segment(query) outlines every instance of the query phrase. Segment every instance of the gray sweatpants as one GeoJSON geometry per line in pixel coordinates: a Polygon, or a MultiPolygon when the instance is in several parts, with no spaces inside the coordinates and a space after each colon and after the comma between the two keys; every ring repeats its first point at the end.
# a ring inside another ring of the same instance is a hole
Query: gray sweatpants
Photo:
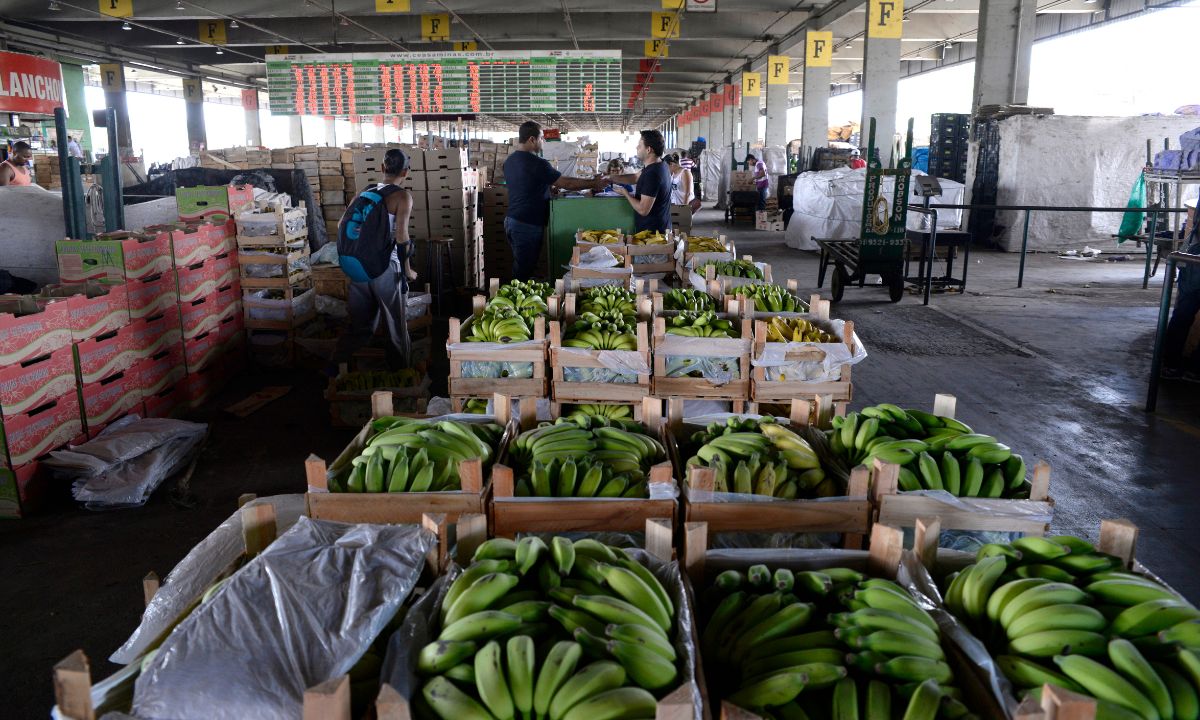
{"type": "Polygon", "coordinates": [[[408,332],[405,314],[407,287],[403,265],[397,253],[393,252],[390,270],[369,282],[350,282],[348,292],[348,310],[351,321],[351,330],[344,340],[340,359],[344,361],[356,350],[368,344],[378,325],[382,323],[389,340],[387,351],[388,365],[396,369],[411,367],[411,340],[408,332]]]}

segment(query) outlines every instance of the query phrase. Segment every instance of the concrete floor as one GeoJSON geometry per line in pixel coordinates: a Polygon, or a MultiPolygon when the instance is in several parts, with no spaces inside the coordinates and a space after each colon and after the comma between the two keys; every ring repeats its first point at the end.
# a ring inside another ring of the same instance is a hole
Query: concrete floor
{"type": "MultiPolygon", "coordinates": [[[[1053,530],[1095,538],[1101,518],[1125,517],[1140,526],[1139,558],[1186,595],[1200,598],[1200,534],[1186,531],[1187,517],[1200,510],[1200,496],[1189,487],[1197,475],[1190,443],[1200,438],[1200,387],[1181,383],[1165,385],[1157,415],[1142,412],[1160,285],[1141,290],[1141,266],[1135,262],[1113,263],[1072,262],[1041,254],[1029,257],[1024,289],[1016,290],[1017,256],[977,251],[972,260],[966,295],[936,295],[928,308],[915,295],[890,305],[883,289],[848,289],[834,315],[855,321],[870,357],[855,369],[855,408],[882,401],[927,408],[936,392],[956,394],[961,419],[1052,465],[1052,493],[1058,503],[1053,530]]],[[[212,435],[183,503],[165,486],[141,509],[99,514],[77,509],[67,501],[46,515],[0,525],[1,674],[10,690],[3,717],[44,718],[52,701],[51,666],[77,647],[88,652],[97,679],[116,669],[106,659],[135,627],[142,609],[141,578],[151,569],[164,576],[195,543],[235,509],[238,495],[304,491],[303,459],[312,451],[330,459],[354,434],[349,429],[331,429],[321,392],[325,382],[313,372],[245,374],[194,418],[212,423],[212,435]],[[293,384],[293,392],[241,421],[220,411],[264,384],[293,384]]],[[[803,287],[815,290],[817,258],[785,248],[780,234],[724,229],[715,211],[701,213],[695,234],[728,232],[743,251],[772,264],[775,279],[797,278],[803,287]]],[[[445,371],[436,363],[430,372],[444,392],[445,371]]]]}

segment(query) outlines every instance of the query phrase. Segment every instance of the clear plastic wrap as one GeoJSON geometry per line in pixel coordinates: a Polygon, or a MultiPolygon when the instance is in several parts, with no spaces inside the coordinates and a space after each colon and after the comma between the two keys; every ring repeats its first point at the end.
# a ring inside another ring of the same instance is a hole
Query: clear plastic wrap
{"type": "Polygon", "coordinates": [[[405,318],[410,321],[424,316],[428,314],[432,303],[432,293],[410,293],[406,296],[405,303],[405,318]]]}
{"type": "Polygon", "coordinates": [[[655,349],[656,354],[663,356],[668,377],[688,377],[696,373],[716,386],[723,385],[740,378],[739,360],[750,352],[751,338],[704,338],[665,334],[655,349]]]}
{"type": "Polygon", "coordinates": [[[533,378],[533,363],[525,362],[477,361],[463,361],[461,368],[463,378],[533,378]]]}
{"type": "Polygon", "coordinates": [[[647,264],[658,264],[670,262],[672,258],[669,254],[664,254],[660,255],[634,255],[632,265],[647,264]]]}
{"type": "Polygon", "coordinates": [[[300,317],[311,313],[315,310],[316,290],[311,288],[295,296],[291,300],[283,299],[276,299],[269,297],[271,290],[257,290],[246,296],[243,301],[247,317],[254,320],[275,321],[287,321],[294,317],[300,317]]]}
{"type": "MultiPolygon", "coordinates": [[[[462,570],[455,566],[435,582],[428,592],[415,602],[409,611],[402,626],[391,638],[381,672],[381,682],[394,688],[401,696],[411,699],[421,684],[415,672],[418,654],[423,647],[436,638],[435,631],[439,627],[438,616],[442,600],[451,583],[462,570]]],[[[701,693],[696,677],[698,659],[698,639],[692,635],[695,622],[692,606],[677,562],[664,562],[640,550],[635,549],[625,551],[650,569],[663,584],[677,609],[676,626],[678,630],[673,641],[681,670],[679,684],[691,683],[694,720],[703,720],[701,693]]]]}
{"type": "Polygon", "coordinates": [[[72,494],[90,510],[136,507],[143,505],[162,482],[182,469],[194,456],[207,434],[208,425],[163,418],[144,419],[132,414],[106,427],[95,439],[63,451],[55,451],[43,462],[56,476],[73,480],[72,494]]]}
{"type": "Polygon", "coordinates": [[[844,341],[836,343],[790,342],[768,342],[764,344],[762,354],[751,359],[754,367],[764,367],[766,379],[772,381],[796,381],[819,382],[839,379],[842,367],[856,364],[867,358],[867,352],[856,333],[853,338],[854,346],[853,352],[845,343],[845,321],[840,319],[816,323],[828,332],[831,328],[834,335],[844,341]],[[795,360],[788,357],[798,354],[811,354],[824,353],[820,360],[795,360]]]}
{"type": "Polygon", "coordinates": [[[134,715],[159,720],[190,718],[295,718],[301,715],[305,689],[347,673],[404,603],[421,573],[426,554],[437,541],[433,534],[415,525],[352,525],[304,518],[234,575],[210,600],[199,607],[170,634],[135,683],[134,715]]]}
{"type": "Polygon", "coordinates": [[[348,302],[334,297],[323,295],[317,295],[315,301],[315,307],[318,314],[336,319],[344,319],[348,317],[348,302]]]}
{"type": "Polygon", "coordinates": [[[614,268],[623,263],[622,259],[615,255],[608,247],[601,245],[595,245],[585,251],[580,253],[578,267],[582,269],[595,270],[602,270],[614,268]]]}
{"type": "Polygon", "coordinates": [[[638,380],[638,375],[649,375],[651,370],[642,353],[635,351],[594,350],[583,348],[574,348],[562,347],[559,351],[562,362],[565,382],[591,382],[629,384],[635,384],[638,380]],[[571,357],[582,358],[594,358],[605,367],[599,368],[571,366],[571,357]]]}
{"type": "MultiPolygon", "coordinates": [[[[252,263],[240,265],[245,277],[258,278],[284,277],[285,265],[279,262],[281,254],[261,251],[239,250],[239,256],[247,258],[273,259],[277,262],[267,263],[252,263]]],[[[310,267],[308,258],[300,257],[288,261],[286,267],[288,274],[300,271],[308,271],[310,267]]]]}
{"type": "MultiPolygon", "coordinates": [[[[990,498],[958,497],[945,490],[900,491],[899,495],[924,497],[945,507],[940,510],[930,509],[931,514],[962,512],[987,516],[999,525],[1003,525],[1005,521],[1011,521],[1015,524],[1042,523],[1048,525],[1053,520],[1053,506],[1045,502],[1028,500],[1001,500],[990,498]]],[[[943,529],[940,534],[939,547],[973,553],[985,544],[994,543],[1009,543],[1025,534],[1017,531],[943,529]]],[[[903,527],[906,537],[911,537],[913,527],[903,527]]]]}

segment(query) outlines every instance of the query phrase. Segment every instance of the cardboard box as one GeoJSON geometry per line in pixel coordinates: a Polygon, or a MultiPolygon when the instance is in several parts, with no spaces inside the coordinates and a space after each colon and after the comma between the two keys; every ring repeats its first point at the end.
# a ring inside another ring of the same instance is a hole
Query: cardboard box
{"type": "Polygon", "coordinates": [[[250,209],[253,205],[253,187],[248,185],[242,186],[198,186],[190,188],[176,188],[176,195],[179,219],[186,222],[211,219],[221,221],[227,220],[231,215],[250,209]]]}
{"type": "Polygon", "coordinates": [[[756,213],[756,221],[755,226],[756,230],[775,231],[784,231],[784,226],[783,220],[781,214],[777,212],[766,212],[760,211],[756,213]]]}
{"type": "Polygon", "coordinates": [[[80,341],[125,326],[130,322],[128,288],[126,283],[114,285],[90,282],[44,286],[38,296],[66,304],[73,341],[80,341]]]}
{"type": "Polygon", "coordinates": [[[130,325],[130,343],[139,359],[148,359],[172,350],[181,348],[182,332],[178,306],[173,305],[168,312],[154,317],[139,319],[130,325]]]}
{"type": "Polygon", "coordinates": [[[137,279],[144,279],[167,272],[173,267],[169,232],[138,234],[121,231],[113,233],[98,235],[95,240],[64,240],[56,242],[60,280],[65,283],[83,282],[89,280],[97,280],[116,283],[137,279]]]}
{"type": "Polygon", "coordinates": [[[182,333],[185,341],[197,337],[215,329],[219,321],[217,314],[217,303],[215,298],[203,298],[187,303],[179,303],[182,333]]]}
{"type": "Polygon", "coordinates": [[[223,353],[220,331],[220,323],[209,332],[196,337],[184,340],[183,347],[185,365],[188,373],[196,373],[209,366],[223,353]]]}
{"type": "Polygon", "coordinates": [[[224,289],[217,293],[214,299],[215,308],[214,313],[219,324],[229,318],[235,317],[242,318],[243,306],[242,292],[240,286],[235,285],[224,289]]]}
{"type": "Polygon", "coordinates": [[[427,172],[452,169],[459,170],[469,166],[466,148],[433,150],[424,152],[424,168],[427,172]]]}
{"type": "Polygon", "coordinates": [[[215,259],[209,261],[212,265],[211,270],[215,286],[219,292],[232,287],[240,289],[240,272],[237,266],[235,255],[226,256],[224,257],[234,259],[232,264],[226,261],[214,262],[215,259]]]}
{"type": "Polygon", "coordinates": [[[0,437],[0,464],[15,467],[35,461],[50,451],[71,442],[83,434],[78,393],[71,392],[40,405],[28,412],[2,416],[3,433],[0,437]]]}
{"type": "Polygon", "coordinates": [[[13,469],[0,465],[0,518],[12,519],[19,518],[36,506],[40,497],[43,483],[36,481],[42,479],[42,473],[38,472],[38,462],[19,466],[13,469]]]}
{"type": "Polygon", "coordinates": [[[74,393],[76,385],[76,372],[71,348],[63,347],[49,354],[18,364],[0,366],[0,412],[7,414],[17,414],[27,412],[49,401],[68,393],[74,393]]]}
{"type": "Polygon", "coordinates": [[[201,262],[187,266],[179,266],[173,271],[175,275],[179,302],[190,302],[214,294],[217,290],[216,278],[214,274],[214,265],[202,260],[201,262]]]}
{"type": "Polygon", "coordinates": [[[97,382],[132,367],[141,357],[141,351],[135,344],[142,341],[136,334],[133,326],[125,326],[117,330],[74,344],[74,365],[81,383],[97,382]]]}
{"type": "Polygon", "coordinates": [[[752,191],[756,190],[753,171],[731,171],[730,188],[734,191],[752,191]]]}
{"type": "Polygon", "coordinates": [[[445,170],[429,171],[411,176],[413,180],[413,190],[438,191],[474,187],[475,175],[465,170],[459,169],[457,170],[445,170]]]}
{"type": "Polygon", "coordinates": [[[178,301],[178,293],[176,279],[173,272],[167,272],[160,276],[143,281],[130,282],[127,287],[129,302],[130,321],[160,315],[177,307],[178,301]]]}
{"type": "Polygon", "coordinates": [[[142,391],[144,398],[157,394],[179,383],[185,378],[187,373],[183,346],[178,343],[153,358],[141,360],[126,374],[142,391]]]}
{"type": "Polygon", "coordinates": [[[218,252],[224,244],[224,238],[214,238],[210,224],[198,224],[179,227],[170,232],[174,264],[176,268],[186,266],[194,265],[202,262],[218,252]]]}
{"type": "Polygon", "coordinates": [[[72,340],[68,306],[62,302],[47,303],[32,296],[0,295],[0,365],[15,364],[51,353],[61,348],[69,346],[72,340]]]}
{"type": "Polygon", "coordinates": [[[121,373],[96,382],[82,384],[81,390],[83,422],[89,438],[94,438],[106,425],[130,412],[141,404],[143,397],[141,388],[128,373],[121,373]]]}
{"type": "Polygon", "coordinates": [[[473,205],[474,198],[470,193],[459,190],[430,190],[426,192],[427,206],[432,212],[455,209],[461,209],[473,205]]]}
{"type": "Polygon", "coordinates": [[[188,402],[187,390],[184,383],[187,379],[185,375],[181,381],[154,394],[147,394],[144,399],[144,411],[146,417],[162,418],[175,416],[187,408],[188,402]]]}

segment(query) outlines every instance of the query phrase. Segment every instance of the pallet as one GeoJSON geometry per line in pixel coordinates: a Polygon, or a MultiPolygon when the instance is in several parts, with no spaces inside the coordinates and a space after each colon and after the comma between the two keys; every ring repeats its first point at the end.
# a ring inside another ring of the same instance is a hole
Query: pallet
{"type": "MultiPolygon", "coordinates": [[[[1029,500],[1017,500],[993,498],[966,498],[972,507],[968,510],[958,505],[952,505],[924,495],[900,492],[898,488],[898,474],[899,466],[877,462],[870,468],[872,477],[872,498],[875,508],[876,522],[901,527],[912,527],[917,518],[938,519],[943,530],[992,531],[1019,532],[1028,535],[1042,536],[1049,530],[1048,523],[1021,517],[1027,515],[1053,516],[1054,502],[1049,493],[1050,465],[1042,460],[1036,460],[1032,466],[1032,486],[1029,500]]],[[[937,394],[934,400],[932,413],[954,418],[956,399],[953,395],[937,394]]]]}
{"type": "MultiPolygon", "coordinates": [[[[454,523],[463,515],[486,515],[488,496],[491,490],[491,478],[485,482],[482,463],[479,459],[460,462],[458,468],[462,490],[456,491],[413,493],[334,493],[328,491],[328,470],[325,461],[313,453],[304,461],[308,490],[305,495],[309,518],[354,523],[418,523],[424,514],[445,514],[447,522],[454,523]]],[[[337,458],[334,465],[349,463],[364,448],[370,429],[368,422],[337,458]]],[[[373,419],[393,415],[392,396],[388,391],[376,391],[371,397],[373,419]]],[[[497,422],[510,427],[495,454],[497,463],[504,459],[509,437],[515,430],[506,408],[497,408],[497,422]]]]}
{"type": "Polygon", "coordinates": [[[512,397],[530,397],[541,398],[547,396],[546,363],[547,347],[544,318],[537,318],[534,325],[534,341],[541,343],[535,346],[505,348],[495,347],[475,349],[470,347],[473,343],[462,340],[469,335],[470,324],[482,314],[482,304],[477,297],[475,312],[471,318],[461,322],[456,317],[449,320],[447,350],[450,363],[449,392],[452,397],[490,397],[497,392],[512,397]],[[463,378],[462,373],[462,362],[512,362],[533,363],[533,374],[531,378],[463,378]]]}
{"type": "MultiPolygon", "coordinates": [[[[587,404],[592,403],[637,403],[651,394],[651,375],[638,373],[636,383],[596,382],[570,382],[565,379],[565,368],[601,369],[606,367],[601,361],[601,354],[614,352],[562,347],[562,334],[565,323],[550,322],[550,342],[551,398],[557,403],[587,404]]],[[[629,355],[636,354],[650,370],[651,355],[646,323],[640,321],[637,325],[637,351],[623,351],[629,355]]]]}
{"type": "MultiPolygon", "coordinates": [[[[755,403],[774,403],[799,398],[810,398],[826,395],[831,396],[833,400],[849,402],[852,398],[852,365],[845,365],[840,368],[837,380],[809,381],[768,380],[766,376],[766,367],[752,367],[751,400],[755,403]]],[[[810,300],[810,308],[816,308],[816,312],[804,313],[753,313],[757,316],[802,317],[815,323],[822,324],[829,322],[829,301],[810,300]]],[[[826,352],[815,343],[804,343],[800,348],[788,352],[784,358],[798,362],[810,361],[821,362],[826,356],[826,352]]],[[[754,335],[753,358],[762,358],[767,343],[766,322],[757,318],[754,322],[754,335]]],[[[855,350],[854,325],[852,321],[845,321],[843,332],[844,341],[852,355],[855,350]]]]}
{"type": "Polygon", "coordinates": [[[675,398],[706,399],[744,403],[750,399],[750,356],[753,338],[751,321],[741,318],[735,313],[718,313],[716,317],[741,323],[741,338],[712,338],[702,339],[703,347],[684,350],[680,341],[696,339],[666,334],[665,319],[675,315],[675,311],[668,311],[654,318],[652,341],[653,359],[653,393],[658,398],[675,398]],[[704,377],[667,377],[666,359],[673,356],[706,357],[736,357],[738,365],[738,378],[724,385],[717,385],[704,377]]]}

